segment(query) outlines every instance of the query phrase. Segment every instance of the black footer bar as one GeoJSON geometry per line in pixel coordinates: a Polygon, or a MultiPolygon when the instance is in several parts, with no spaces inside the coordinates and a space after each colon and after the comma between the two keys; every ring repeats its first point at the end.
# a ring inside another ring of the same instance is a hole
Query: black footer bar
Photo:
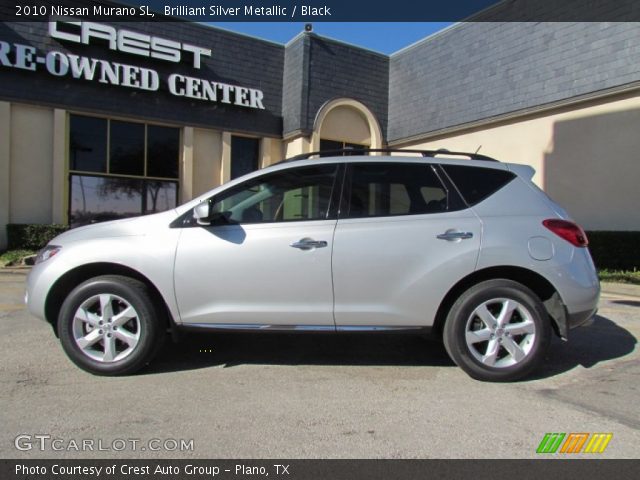
{"type": "Polygon", "coordinates": [[[134,460],[121,459],[113,460],[57,460],[53,459],[35,460],[8,460],[0,460],[0,479],[5,480],[78,480],[95,479],[118,480],[130,479],[151,480],[203,479],[238,480],[258,479],[281,480],[361,480],[469,479],[474,480],[528,480],[584,480],[598,479],[635,480],[640,478],[640,460],[543,459],[529,460],[289,460],[285,459],[199,460],[186,460],[182,459],[134,460]]]}

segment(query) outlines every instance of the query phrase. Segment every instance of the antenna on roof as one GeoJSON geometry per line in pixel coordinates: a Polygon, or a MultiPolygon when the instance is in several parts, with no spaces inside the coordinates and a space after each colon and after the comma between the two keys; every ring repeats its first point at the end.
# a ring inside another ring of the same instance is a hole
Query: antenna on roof
{"type": "Polygon", "coordinates": [[[482,146],[483,145],[479,145],[479,146],[475,152],[473,153],[477,154],[478,154],[478,153],[480,150],[482,146]]]}

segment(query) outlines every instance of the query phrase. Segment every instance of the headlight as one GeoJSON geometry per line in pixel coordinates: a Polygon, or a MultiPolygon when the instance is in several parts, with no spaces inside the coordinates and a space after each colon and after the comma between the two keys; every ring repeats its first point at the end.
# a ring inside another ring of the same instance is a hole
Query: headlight
{"type": "Polygon", "coordinates": [[[52,245],[48,245],[39,251],[37,255],[35,260],[35,264],[41,263],[51,258],[57,254],[61,250],[61,246],[52,245]]]}

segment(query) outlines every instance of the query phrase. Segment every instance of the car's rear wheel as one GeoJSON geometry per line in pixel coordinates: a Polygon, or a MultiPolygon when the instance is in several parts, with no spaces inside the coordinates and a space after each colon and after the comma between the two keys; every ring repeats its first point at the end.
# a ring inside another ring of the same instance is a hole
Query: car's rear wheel
{"type": "Polygon", "coordinates": [[[141,282],[124,276],[108,275],[90,279],[76,287],[64,301],[58,319],[58,330],[63,348],[72,361],[82,369],[98,375],[119,375],[133,373],[148,363],[156,353],[161,343],[163,336],[160,320],[149,294],[148,288],[141,282]]]}
{"type": "Polygon", "coordinates": [[[473,378],[485,381],[512,381],[525,377],[540,365],[550,342],[551,328],[547,313],[539,298],[527,287],[514,281],[498,279],[481,282],[464,292],[454,304],[448,314],[443,333],[445,347],[454,362],[473,378]]]}

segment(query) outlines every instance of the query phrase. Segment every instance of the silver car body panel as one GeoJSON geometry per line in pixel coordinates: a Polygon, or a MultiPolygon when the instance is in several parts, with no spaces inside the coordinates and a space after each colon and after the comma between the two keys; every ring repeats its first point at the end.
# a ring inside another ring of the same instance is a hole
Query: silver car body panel
{"type": "Polygon", "coordinates": [[[333,325],[333,296],[331,274],[331,255],[336,220],[189,228],[183,229],[176,253],[175,266],[175,291],[182,323],[219,323],[295,325],[301,323],[313,325],[333,325]],[[327,242],[327,247],[302,250],[290,245],[304,238],[327,242]]]}
{"type": "Polygon", "coordinates": [[[544,227],[542,221],[548,218],[563,218],[569,220],[568,216],[562,216],[548,202],[548,197],[539,194],[535,189],[523,188],[526,182],[519,177],[473,208],[482,220],[485,232],[478,263],[478,269],[500,266],[512,266],[524,268],[536,272],[550,282],[558,292],[569,313],[575,313],[595,309],[598,303],[600,288],[596,270],[590,255],[587,249],[573,246],[544,227]],[[553,257],[543,260],[535,260],[529,253],[530,239],[546,239],[551,245],[553,257]]]}
{"type": "Polygon", "coordinates": [[[61,251],[48,261],[34,266],[27,279],[28,306],[31,313],[39,318],[45,319],[45,302],[52,285],[65,274],[77,268],[98,263],[110,263],[127,267],[138,272],[148,279],[159,291],[174,319],[179,319],[179,314],[173,291],[173,268],[176,246],[181,230],[168,228],[170,223],[178,215],[174,209],[162,213],[129,219],[117,220],[70,230],[53,239],[51,244],[62,246],[61,251]]]}
{"type": "Polygon", "coordinates": [[[390,217],[339,220],[334,241],[333,270],[336,325],[415,325],[428,326],[432,324],[441,301],[455,283],[475,270],[482,234],[480,221],[471,209],[458,212],[390,217]],[[471,233],[472,238],[453,240],[438,239],[437,236],[450,230],[471,233]]]}

